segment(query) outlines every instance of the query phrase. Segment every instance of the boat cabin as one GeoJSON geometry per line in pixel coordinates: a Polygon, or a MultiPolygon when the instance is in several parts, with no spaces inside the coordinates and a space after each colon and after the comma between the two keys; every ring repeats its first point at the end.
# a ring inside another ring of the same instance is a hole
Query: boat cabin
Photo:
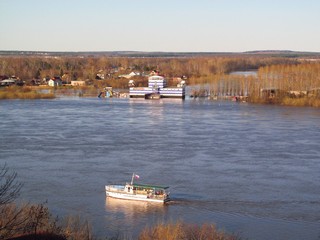
{"type": "Polygon", "coordinates": [[[125,186],[125,192],[131,193],[134,194],[153,195],[158,196],[162,196],[167,193],[164,191],[170,187],[164,186],[149,185],[143,184],[131,184],[127,183],[125,186]]]}
{"type": "Polygon", "coordinates": [[[107,196],[122,199],[133,200],[153,202],[164,203],[170,201],[169,195],[170,193],[165,191],[170,187],[157,185],[141,184],[133,183],[134,178],[139,178],[139,176],[134,174],[133,173],[131,182],[129,184],[128,182],[124,185],[106,185],[105,187],[107,196]]]}

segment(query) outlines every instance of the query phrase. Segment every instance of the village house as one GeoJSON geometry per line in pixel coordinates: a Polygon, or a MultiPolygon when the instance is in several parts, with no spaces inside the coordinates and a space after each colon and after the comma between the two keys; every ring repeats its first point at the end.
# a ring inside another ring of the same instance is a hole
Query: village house
{"type": "Polygon", "coordinates": [[[309,89],[311,90],[307,91],[307,96],[310,97],[319,97],[320,95],[320,88],[312,88],[314,89],[309,89]]]}
{"type": "Polygon", "coordinates": [[[130,79],[132,77],[136,76],[140,76],[141,75],[140,72],[130,72],[132,73],[120,75],[117,77],[122,78],[122,77],[125,78],[130,79]]]}
{"type": "Polygon", "coordinates": [[[30,82],[31,85],[33,86],[37,86],[41,85],[41,79],[32,79],[30,82]]]}
{"type": "Polygon", "coordinates": [[[99,80],[104,80],[105,79],[105,75],[103,70],[99,70],[97,74],[96,75],[96,79],[99,80]]]}
{"type": "Polygon", "coordinates": [[[186,85],[187,76],[186,78],[186,76],[183,76],[179,77],[173,77],[172,79],[172,83],[175,85],[177,85],[177,87],[181,87],[186,85]]]}
{"type": "Polygon", "coordinates": [[[130,87],[134,87],[135,85],[135,81],[131,79],[130,81],[129,79],[128,86],[130,87]]]}
{"type": "Polygon", "coordinates": [[[16,80],[10,79],[7,79],[0,81],[0,86],[5,87],[3,86],[8,86],[15,85],[16,84],[16,80]]]}
{"type": "Polygon", "coordinates": [[[307,91],[303,91],[295,90],[296,91],[290,90],[292,91],[288,91],[288,95],[292,98],[296,98],[303,97],[307,95],[307,91]]]}
{"type": "Polygon", "coordinates": [[[271,88],[264,88],[260,89],[260,97],[264,99],[268,99],[270,100],[283,97],[286,96],[290,96],[290,92],[277,88],[269,87],[271,88]]]}
{"type": "Polygon", "coordinates": [[[68,73],[64,73],[62,77],[61,76],[62,84],[70,84],[70,77],[68,73]]]}
{"type": "Polygon", "coordinates": [[[153,76],[161,74],[158,72],[160,71],[154,70],[150,72],[148,76],[153,76]]]}
{"type": "Polygon", "coordinates": [[[0,82],[2,80],[9,79],[9,77],[5,75],[0,75],[0,82]]]}
{"type": "Polygon", "coordinates": [[[19,86],[23,86],[25,83],[24,81],[20,80],[20,78],[13,75],[14,76],[9,77],[5,76],[0,76],[0,86],[4,87],[7,86],[15,85],[19,86]]]}
{"type": "Polygon", "coordinates": [[[75,80],[73,81],[71,81],[71,86],[85,86],[86,84],[86,82],[85,81],[75,80]]]}
{"type": "Polygon", "coordinates": [[[62,86],[62,81],[60,77],[53,77],[55,78],[51,78],[48,82],[48,85],[52,87],[62,86]]]}

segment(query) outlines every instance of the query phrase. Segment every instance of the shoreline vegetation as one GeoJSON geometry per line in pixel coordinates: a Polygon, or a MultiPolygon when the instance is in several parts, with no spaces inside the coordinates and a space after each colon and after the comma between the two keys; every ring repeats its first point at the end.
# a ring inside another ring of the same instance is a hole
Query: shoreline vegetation
{"type": "MultiPolygon", "coordinates": [[[[75,87],[61,87],[54,89],[51,87],[46,86],[44,87],[37,87],[23,86],[25,87],[10,86],[12,87],[0,88],[0,100],[7,99],[51,99],[56,98],[56,91],[60,95],[71,96],[88,97],[97,96],[101,88],[93,86],[75,87]],[[47,90],[47,92],[41,93],[41,90],[47,90]]],[[[246,97],[246,102],[261,104],[271,104],[287,106],[308,107],[306,106],[315,107],[320,107],[320,98],[313,96],[297,96],[291,97],[287,95],[275,97],[255,98],[246,97]]],[[[198,90],[198,94],[201,95],[202,89],[198,90]]],[[[221,99],[231,99],[231,97],[225,97],[221,99]]],[[[213,99],[212,97],[208,96],[208,99],[213,99]]],[[[127,91],[125,88],[123,91],[127,91]]]]}
{"type": "Polygon", "coordinates": [[[55,98],[55,94],[53,93],[42,93],[30,87],[25,87],[13,86],[9,86],[11,87],[0,88],[0,100],[3,99],[51,99],[55,98]]]}
{"type": "MultiPolygon", "coordinates": [[[[54,89],[50,87],[33,87],[23,86],[25,87],[10,86],[12,87],[0,88],[0,100],[11,99],[19,99],[23,100],[32,99],[53,99],[57,97],[57,93],[61,96],[70,96],[89,97],[93,97],[97,96],[101,88],[97,88],[93,86],[81,87],[61,87],[54,89]],[[47,90],[48,92],[41,93],[41,90],[47,90]]],[[[254,98],[252,97],[246,97],[244,101],[247,102],[257,104],[269,104],[286,106],[307,107],[320,107],[320,98],[314,95],[310,96],[289,96],[286,94],[282,96],[272,97],[268,96],[263,98],[261,97],[254,98]]],[[[217,100],[218,98],[213,97],[209,95],[207,98],[210,100],[217,100]]],[[[219,99],[234,99],[230,96],[228,97],[222,97],[219,99]]],[[[201,99],[201,94],[202,90],[200,89],[197,93],[201,99]]],[[[128,92],[125,88],[122,92],[128,92]]]]}
{"type": "MultiPolygon", "coordinates": [[[[44,204],[24,204],[18,205],[14,203],[8,203],[4,204],[0,204],[1,215],[0,216],[0,239],[15,240],[37,239],[40,240],[71,240],[75,239],[80,240],[110,239],[114,240],[129,239],[133,237],[128,237],[127,234],[119,232],[116,236],[106,236],[102,238],[95,237],[91,224],[80,216],[68,216],[61,218],[52,215],[48,207],[44,204]]],[[[234,240],[241,239],[239,236],[218,230],[214,224],[205,224],[199,225],[186,223],[178,220],[177,222],[159,223],[153,226],[147,226],[140,231],[137,239],[142,240],[152,240],[156,239],[163,240],[169,240],[192,239],[196,240],[200,239],[213,240],[234,240]]]]}
{"type": "MultiPolygon", "coordinates": [[[[142,87],[147,86],[147,76],[151,71],[156,70],[166,77],[169,86],[176,86],[178,77],[187,76],[186,84],[192,88],[198,86],[206,88],[206,96],[210,99],[245,99],[246,102],[255,103],[272,104],[292,106],[305,106],[320,107],[320,53],[303,53],[286,51],[282,52],[272,51],[266,52],[254,52],[239,54],[234,53],[218,54],[172,54],[168,56],[162,54],[140,55],[138,53],[106,55],[102,53],[83,54],[79,53],[75,55],[66,53],[42,55],[35,53],[16,55],[0,55],[0,76],[17,76],[28,86],[44,85],[47,80],[58,76],[67,86],[57,87],[59,93],[69,93],[72,89],[81,96],[94,95],[106,87],[117,89],[127,90],[129,79],[121,76],[126,76],[130,73],[140,73],[129,78],[135,81],[135,87],[142,87]],[[70,83],[75,80],[85,81],[85,86],[71,87],[70,83]],[[238,71],[254,71],[254,74],[244,75],[231,74],[238,71]]],[[[19,98],[23,99],[54,98],[55,94],[45,94],[40,91],[34,91],[37,87],[32,87],[31,91],[24,89],[20,93],[12,91],[8,88],[0,88],[0,99],[10,99],[19,98]]],[[[199,94],[194,97],[203,97],[199,94]]]]}
{"type": "MultiPolygon", "coordinates": [[[[119,240],[134,239],[133,236],[128,236],[128,233],[120,232],[115,236],[95,237],[94,230],[89,222],[80,216],[68,216],[61,218],[53,216],[48,208],[43,204],[25,204],[18,206],[12,203],[1,207],[2,214],[0,218],[0,239],[15,240],[37,239],[38,240],[93,240],[106,239],[119,240]]],[[[238,235],[225,232],[216,228],[215,224],[209,224],[205,223],[201,225],[177,221],[178,222],[160,223],[153,226],[146,226],[141,230],[136,239],[143,240],[176,240],[185,239],[196,240],[200,239],[213,240],[237,240],[242,239],[238,235]]]]}

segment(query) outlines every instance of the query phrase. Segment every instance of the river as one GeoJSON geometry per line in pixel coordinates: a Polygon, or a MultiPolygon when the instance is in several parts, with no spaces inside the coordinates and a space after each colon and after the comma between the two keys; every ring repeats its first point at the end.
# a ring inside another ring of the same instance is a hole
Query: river
{"type": "Polygon", "coordinates": [[[24,184],[20,198],[31,203],[47,203],[54,215],[82,215],[92,223],[94,233],[99,237],[115,236],[120,232],[135,239],[143,227],[158,223],[182,220],[189,223],[214,223],[220,229],[237,234],[243,238],[263,240],[270,239],[320,239],[320,110],[315,108],[301,108],[193,99],[179,100],[107,99],[67,97],[51,100],[0,100],[0,165],[7,163],[8,167],[18,173],[18,180],[24,184]],[[164,206],[111,199],[105,199],[104,184],[123,183],[130,180],[133,172],[140,175],[139,183],[170,185],[172,202],[164,206]]]}

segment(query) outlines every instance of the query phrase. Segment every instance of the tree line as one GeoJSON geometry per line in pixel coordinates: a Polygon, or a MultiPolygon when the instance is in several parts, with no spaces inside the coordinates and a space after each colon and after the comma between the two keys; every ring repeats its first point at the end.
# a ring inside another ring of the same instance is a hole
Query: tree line
{"type": "MultiPolygon", "coordinates": [[[[62,56],[56,57],[22,56],[0,57],[0,75],[17,76],[21,79],[27,81],[33,79],[51,78],[55,76],[59,76],[68,75],[68,81],[75,80],[85,80],[90,85],[94,85],[97,89],[106,86],[111,86],[115,88],[128,88],[128,79],[118,79],[119,75],[128,73],[132,71],[148,74],[151,70],[156,70],[166,77],[169,85],[175,85],[171,78],[181,76],[188,76],[187,85],[209,85],[211,96],[228,95],[235,95],[248,96],[252,102],[281,102],[284,98],[288,98],[290,92],[296,92],[291,97],[295,98],[300,97],[308,98],[312,97],[317,103],[318,95],[317,89],[320,88],[319,71],[320,62],[290,57],[254,55],[246,55],[236,56],[229,55],[227,56],[149,57],[108,57],[104,56],[96,57],[78,57],[62,56]],[[253,70],[257,72],[256,76],[242,76],[230,75],[231,72],[238,71],[246,71],[253,70]],[[97,78],[97,73],[103,73],[105,77],[102,79],[97,78]],[[304,93],[299,95],[297,92],[304,93]]],[[[147,82],[147,77],[135,76],[137,86],[146,86],[147,82]]]]}
{"type": "Polygon", "coordinates": [[[225,74],[239,70],[257,69],[260,67],[275,64],[290,64],[297,61],[286,58],[276,58],[268,57],[264,58],[258,57],[197,57],[181,58],[139,58],[117,57],[31,57],[25,56],[15,57],[0,57],[0,75],[17,76],[24,80],[45,78],[46,77],[61,76],[66,73],[74,80],[92,80],[96,78],[96,74],[101,71],[108,75],[110,78],[115,77],[120,73],[127,72],[131,70],[143,72],[148,72],[154,70],[158,70],[167,77],[171,77],[185,75],[192,79],[194,82],[219,74],[225,74]]]}

